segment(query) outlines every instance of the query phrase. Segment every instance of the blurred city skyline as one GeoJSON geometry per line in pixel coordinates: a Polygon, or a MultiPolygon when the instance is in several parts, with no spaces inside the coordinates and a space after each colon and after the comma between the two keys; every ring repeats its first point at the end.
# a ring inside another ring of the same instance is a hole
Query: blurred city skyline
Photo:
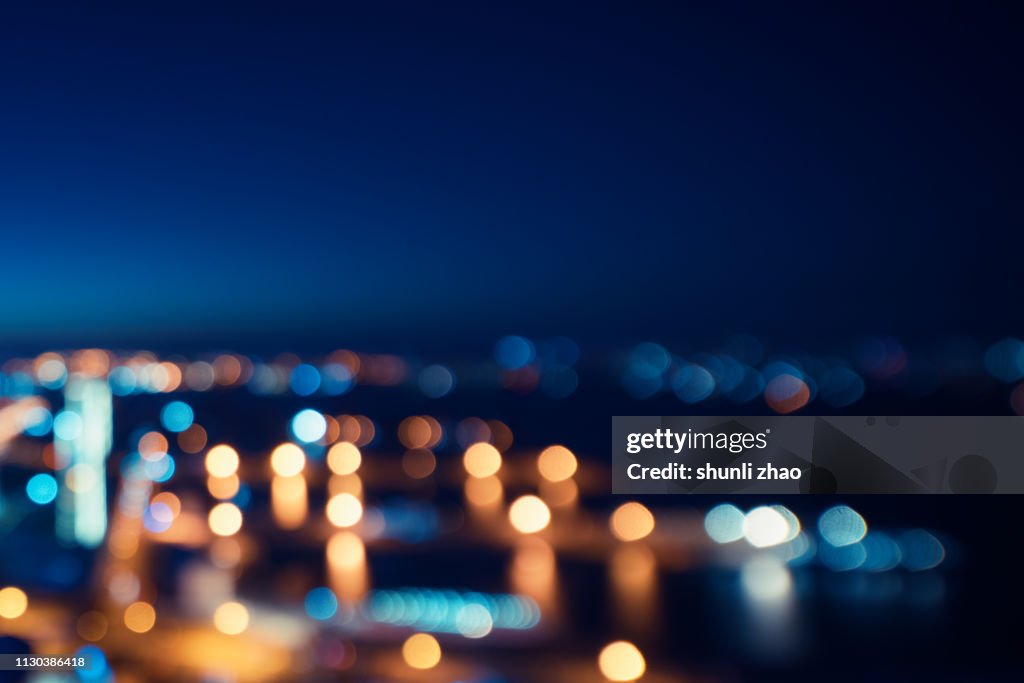
{"type": "Polygon", "coordinates": [[[995,3],[803,4],[620,2],[30,3],[0,7],[0,544],[15,550],[0,557],[0,670],[2,682],[295,681],[522,683],[816,681],[839,671],[841,679],[1024,680],[1015,620],[1022,609],[1012,495],[955,495],[1010,490],[1004,459],[1024,410],[1024,309],[1019,305],[1024,166],[1021,6],[995,3]],[[692,495],[651,495],[614,486],[624,465],[612,416],[641,416],[653,429],[694,425],[720,435],[779,424],[765,452],[681,453],[720,469],[769,462],[818,495],[790,496],[749,479],[712,482],[692,495]],[[27,672],[26,654],[90,658],[73,672],[27,672]],[[940,435],[914,416],[989,416],[945,425],[940,435]],[[859,495],[875,490],[944,492],[953,495],[859,495]]]}

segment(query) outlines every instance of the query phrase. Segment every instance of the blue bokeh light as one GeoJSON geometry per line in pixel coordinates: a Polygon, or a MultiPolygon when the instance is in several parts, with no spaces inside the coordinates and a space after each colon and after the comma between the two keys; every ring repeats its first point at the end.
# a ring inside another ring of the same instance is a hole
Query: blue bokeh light
{"type": "Polygon", "coordinates": [[[985,352],[984,361],[985,367],[990,374],[1000,381],[1007,383],[1012,383],[1024,377],[1024,342],[1015,338],[1005,338],[994,344],[985,352]]]}
{"type": "Polygon", "coordinates": [[[330,363],[323,368],[322,377],[322,387],[325,394],[332,395],[340,395],[345,393],[351,389],[354,384],[354,379],[352,374],[348,367],[340,363],[330,363]]]}
{"type": "Polygon", "coordinates": [[[111,370],[107,380],[113,394],[119,396],[126,396],[132,394],[136,389],[138,382],[137,376],[133,370],[126,366],[120,366],[111,370]]]}
{"type": "Polygon", "coordinates": [[[97,646],[91,644],[80,647],[75,653],[75,657],[83,657],[87,659],[88,667],[84,668],[76,669],[76,673],[82,681],[97,682],[111,680],[111,673],[104,651],[97,646]]]}
{"type": "Polygon", "coordinates": [[[30,478],[26,485],[26,493],[29,499],[34,503],[38,505],[44,505],[50,503],[56,498],[58,491],[58,485],[56,480],[52,475],[44,473],[39,473],[30,478]]]}
{"type": "Polygon", "coordinates": [[[536,351],[532,342],[524,337],[511,335],[503,338],[497,342],[494,353],[495,359],[502,368],[510,370],[522,369],[534,360],[536,351]]]}
{"type": "Polygon", "coordinates": [[[305,443],[312,443],[318,441],[326,434],[327,424],[325,417],[318,411],[311,409],[303,409],[292,418],[291,427],[293,433],[296,438],[305,443]]]}
{"type": "Polygon", "coordinates": [[[921,571],[933,569],[943,562],[946,556],[945,548],[939,539],[929,532],[921,529],[914,529],[901,534],[898,540],[899,548],[902,554],[902,566],[911,571],[921,571]]]}
{"type": "Polygon", "coordinates": [[[338,600],[334,593],[328,588],[324,587],[318,587],[309,591],[305,598],[304,604],[307,615],[314,619],[322,621],[332,618],[338,612],[338,600]]]}
{"type": "Polygon", "coordinates": [[[765,382],[763,377],[759,371],[746,365],[743,369],[743,375],[741,380],[728,393],[729,398],[736,403],[748,403],[761,395],[765,387],[765,382]]]}
{"type": "Polygon", "coordinates": [[[734,542],[743,538],[743,528],[745,516],[742,510],[731,504],[721,504],[713,508],[706,513],[704,523],[705,530],[709,537],[716,542],[722,544],[734,542]]]}
{"type": "Polygon", "coordinates": [[[829,543],[821,544],[818,550],[818,556],[821,562],[830,569],[837,572],[850,571],[860,568],[864,565],[867,559],[867,551],[862,542],[857,542],[838,547],[829,543]]]}
{"type": "Polygon", "coordinates": [[[716,384],[712,374],[704,367],[694,364],[686,364],[677,371],[672,381],[672,388],[679,399],[685,403],[692,404],[699,402],[709,397],[714,392],[716,384]]]}
{"type": "Polygon", "coordinates": [[[309,364],[303,363],[296,366],[290,374],[289,385],[294,393],[300,396],[310,396],[317,392],[321,385],[321,376],[320,372],[317,368],[309,364]]]}
{"type": "Polygon", "coordinates": [[[882,532],[872,531],[866,535],[861,544],[866,550],[866,559],[862,568],[868,571],[878,572],[892,570],[900,564],[902,557],[901,551],[897,543],[889,535],[882,532]]]}
{"type": "Polygon", "coordinates": [[[818,526],[819,533],[826,542],[836,547],[841,547],[857,543],[863,539],[867,532],[867,525],[863,517],[853,509],[845,505],[838,505],[824,512],[819,519],[818,526]]]}
{"type": "Polygon", "coordinates": [[[169,481],[175,473],[176,465],[174,458],[168,454],[164,453],[157,458],[152,460],[147,458],[143,458],[141,463],[143,471],[146,477],[152,481],[158,483],[163,483],[169,481]]]}
{"type": "Polygon", "coordinates": [[[418,385],[423,394],[430,398],[440,398],[450,393],[453,389],[455,385],[455,375],[451,370],[441,365],[435,365],[426,366],[419,374],[418,379],[418,385]]]}
{"type": "Polygon", "coordinates": [[[821,396],[826,402],[835,407],[845,407],[854,403],[864,395],[865,385],[863,379],[854,371],[844,367],[837,367],[827,371],[822,377],[820,386],[821,396]]]}
{"type": "Polygon", "coordinates": [[[671,356],[665,348],[658,344],[650,342],[645,342],[634,347],[629,356],[629,373],[647,379],[658,377],[667,371],[671,363],[671,356]]]}
{"type": "Polygon", "coordinates": [[[169,431],[177,433],[186,431],[194,423],[194,413],[192,408],[188,404],[181,401],[173,401],[165,406],[161,412],[161,421],[165,428],[169,431]]]}
{"type": "Polygon", "coordinates": [[[53,431],[55,436],[59,439],[65,441],[72,441],[76,439],[81,435],[83,428],[83,422],[81,416],[74,412],[66,411],[62,411],[55,416],[53,423],[53,431]]]}

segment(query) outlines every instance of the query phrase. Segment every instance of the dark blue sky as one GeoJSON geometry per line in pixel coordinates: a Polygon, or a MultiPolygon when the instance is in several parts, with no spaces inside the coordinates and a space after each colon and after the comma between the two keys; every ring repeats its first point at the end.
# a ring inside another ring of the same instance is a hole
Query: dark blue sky
{"type": "Polygon", "coordinates": [[[711,338],[746,330],[802,343],[868,331],[921,336],[948,331],[993,335],[1020,330],[1022,175],[1022,22],[1007,9],[930,3],[919,8],[785,6],[660,3],[387,3],[113,4],[0,11],[0,284],[0,344],[125,343],[241,344],[261,338],[296,344],[360,341],[426,343],[512,332],[573,334],[586,339],[711,338]]]}

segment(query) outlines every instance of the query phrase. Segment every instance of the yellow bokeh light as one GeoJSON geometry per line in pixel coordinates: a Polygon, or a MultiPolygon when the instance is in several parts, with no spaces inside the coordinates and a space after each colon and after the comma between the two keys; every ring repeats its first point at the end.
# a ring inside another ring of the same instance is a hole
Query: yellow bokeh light
{"type": "Polygon", "coordinates": [[[207,480],[207,488],[212,496],[220,500],[226,500],[234,497],[238,492],[240,488],[240,481],[237,475],[233,474],[227,477],[218,477],[210,476],[207,480]]]}
{"type": "Polygon", "coordinates": [[[358,567],[365,563],[365,545],[360,537],[350,531],[340,531],[332,535],[327,545],[326,554],[329,565],[336,568],[347,569],[358,567]]]}
{"type": "Polygon", "coordinates": [[[537,464],[540,474],[546,479],[553,482],[558,482],[571,478],[576,472],[578,465],[575,455],[566,447],[559,445],[554,445],[543,450],[538,458],[537,464]]]}
{"type": "Polygon", "coordinates": [[[502,455],[492,444],[481,442],[470,445],[464,454],[463,463],[466,470],[471,476],[478,478],[488,477],[497,473],[502,465],[502,455]]]}
{"type": "Polygon", "coordinates": [[[351,442],[344,441],[334,444],[330,449],[327,456],[327,462],[328,466],[333,473],[341,475],[353,474],[358,470],[361,464],[362,457],[359,448],[351,442]]]}
{"type": "Polygon", "coordinates": [[[620,682],[634,681],[640,678],[646,672],[646,662],[640,650],[634,645],[626,641],[616,641],[603,648],[598,659],[599,668],[603,676],[611,681],[620,682]]]}
{"type": "Polygon", "coordinates": [[[652,513],[642,504],[635,502],[629,502],[622,505],[613,512],[610,521],[611,532],[621,541],[634,541],[644,538],[652,533],[655,527],[655,519],[652,513]]]}
{"type": "Polygon", "coordinates": [[[133,603],[126,608],[124,614],[124,622],[127,628],[132,631],[138,633],[145,633],[152,629],[155,623],[156,617],[156,613],[154,607],[149,603],[142,601],[138,601],[133,603]]]}
{"type": "Polygon", "coordinates": [[[405,641],[402,647],[402,656],[406,663],[412,668],[424,670],[433,668],[439,664],[442,654],[438,641],[431,634],[419,633],[411,636],[405,641]]]}
{"type": "Polygon", "coordinates": [[[332,497],[328,502],[326,512],[329,521],[334,525],[340,527],[350,527],[359,522],[362,517],[363,512],[363,508],[362,504],[358,498],[350,493],[341,493],[332,497]]]}
{"type": "Polygon", "coordinates": [[[236,473],[239,465],[239,457],[237,451],[229,446],[222,444],[212,447],[208,452],[205,459],[205,464],[207,471],[211,476],[221,478],[226,478],[236,473]]]}
{"type": "Polygon", "coordinates": [[[547,505],[539,498],[532,495],[527,495],[519,498],[513,503],[509,510],[509,519],[513,527],[521,533],[535,533],[547,527],[551,519],[551,514],[547,505]]]}
{"type": "Polygon", "coordinates": [[[19,617],[27,610],[28,604],[28,599],[26,594],[21,589],[11,586],[0,589],[0,617],[8,619],[14,619],[19,617]]]}
{"type": "Polygon", "coordinates": [[[302,475],[288,476],[273,476],[271,483],[271,504],[273,515],[279,526],[286,529],[294,529],[300,527],[306,520],[308,512],[308,487],[305,479],[302,475]]]}
{"type": "Polygon", "coordinates": [[[219,631],[228,635],[236,635],[245,631],[249,623],[249,611],[243,604],[233,601],[221,604],[215,611],[213,617],[214,626],[219,631]]]}
{"type": "Polygon", "coordinates": [[[271,466],[274,472],[278,475],[288,477],[297,475],[303,471],[305,464],[305,454],[301,447],[293,443],[283,443],[275,448],[271,456],[271,466]]]}
{"type": "Polygon", "coordinates": [[[501,501],[504,493],[504,488],[498,477],[492,476],[491,477],[479,478],[472,477],[467,480],[465,484],[465,496],[470,503],[478,506],[485,507],[495,505],[501,501]]]}
{"type": "Polygon", "coordinates": [[[242,525],[243,519],[242,514],[238,507],[231,503],[221,503],[213,507],[209,513],[208,520],[210,528],[214,533],[220,536],[230,536],[238,532],[242,525]]]}

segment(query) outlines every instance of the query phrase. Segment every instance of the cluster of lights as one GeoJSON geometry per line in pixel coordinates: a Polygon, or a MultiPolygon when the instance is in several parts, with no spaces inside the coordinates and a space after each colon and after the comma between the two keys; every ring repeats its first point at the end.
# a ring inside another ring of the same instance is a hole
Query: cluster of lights
{"type": "Polygon", "coordinates": [[[847,365],[824,363],[809,359],[785,357],[763,361],[759,343],[750,343],[735,349],[714,353],[700,353],[686,358],[670,352],[659,344],[647,342],[635,346],[628,355],[622,379],[625,390],[634,398],[645,399],[664,392],[674,393],[682,403],[694,404],[713,399],[725,399],[738,404],[746,404],[760,397],[776,412],[784,414],[796,411],[818,396],[832,407],[845,407],[860,399],[865,389],[864,377],[847,365]]]}
{"type": "MultiPolygon", "coordinates": [[[[761,506],[745,512],[731,505],[721,505],[706,513],[705,530],[718,544],[744,540],[751,546],[774,554],[758,555],[796,564],[814,557],[833,570],[885,571],[900,566],[914,571],[937,567],[946,556],[942,542],[925,530],[912,530],[896,536],[868,529],[863,517],[847,506],[834,506],[819,517],[816,538],[802,528],[798,517],[782,505],[761,506]]],[[[365,546],[353,527],[365,538],[382,538],[369,523],[385,516],[379,509],[364,508],[359,470],[364,460],[359,446],[372,442],[377,426],[364,416],[333,416],[303,408],[288,423],[295,442],[282,443],[270,453],[269,463],[275,482],[303,482],[308,457],[324,457],[332,476],[325,515],[337,529],[326,550],[329,564],[343,569],[365,564],[365,546]]],[[[369,620],[418,630],[403,643],[402,658],[413,669],[432,669],[443,659],[440,644],[430,633],[450,633],[473,639],[486,637],[495,629],[530,629],[540,622],[540,609],[530,597],[421,589],[371,592],[360,605],[363,615],[369,620]]],[[[467,417],[449,432],[431,415],[416,415],[401,421],[397,438],[407,449],[402,466],[413,479],[429,476],[437,466],[432,449],[443,448],[448,438],[465,447],[462,463],[467,474],[466,498],[476,504],[500,503],[505,493],[499,476],[512,435],[502,423],[467,417]]],[[[253,384],[264,368],[289,367],[287,386],[300,397],[323,391],[329,367],[338,365],[335,380],[363,378],[359,366],[336,358],[325,366],[285,361],[265,366],[234,355],[219,356],[211,363],[172,363],[178,374],[148,355],[125,364],[108,355],[108,377],[129,366],[138,379],[146,372],[145,391],[253,384]],[[163,367],[170,380],[153,383],[163,367]]],[[[536,534],[549,527],[552,519],[552,485],[570,485],[574,496],[579,461],[568,448],[556,444],[541,451],[536,462],[541,495],[520,495],[507,507],[508,521],[519,534],[536,534]]],[[[215,538],[211,549],[224,547],[243,526],[238,452],[222,443],[207,450],[204,460],[210,494],[219,501],[209,510],[208,525],[215,538]]],[[[634,359],[642,374],[654,368],[682,400],[703,400],[725,388],[718,366],[708,357],[682,367],[678,357],[662,358],[654,345],[646,345],[634,359]]],[[[790,412],[804,405],[819,390],[798,364],[778,360],[757,370],[766,399],[778,412],[790,412]],[[786,407],[795,394],[802,403],[791,410],[786,407]]],[[[158,432],[145,432],[128,458],[125,472],[158,484],[170,480],[175,467],[167,438],[158,432]]],[[[199,453],[206,447],[206,434],[188,403],[173,400],[160,411],[160,423],[187,453],[199,453]]],[[[615,538],[635,549],[656,530],[655,515],[639,502],[628,502],[613,510],[608,525],[615,538]]],[[[647,671],[644,656],[633,643],[618,641],[608,644],[598,655],[598,669],[608,681],[634,681],[647,671]]],[[[518,337],[503,339],[494,355],[513,383],[548,363],[534,342],[518,337]]],[[[79,415],[66,411],[54,414],[38,406],[22,423],[30,437],[53,432],[59,439],[78,439],[83,429],[79,415]]],[[[181,499],[167,491],[145,498],[141,524],[152,533],[165,532],[181,513],[181,499]]],[[[213,626],[224,635],[239,635],[249,628],[250,609],[238,601],[223,602],[213,612],[213,626]]],[[[312,620],[330,620],[339,612],[339,592],[320,586],[306,594],[304,609],[312,620]]],[[[156,626],[157,614],[152,603],[132,598],[121,616],[129,631],[145,634],[156,626]]],[[[454,388],[455,374],[444,366],[427,366],[416,376],[425,395],[438,398],[454,388]],[[434,373],[424,384],[425,372],[434,373]]],[[[39,358],[34,373],[41,386],[62,386],[69,372],[62,357],[39,358]]],[[[25,491],[32,502],[43,506],[56,498],[57,480],[45,472],[30,478],[25,491]]],[[[14,620],[26,612],[28,599],[19,588],[0,589],[0,617],[14,620]]],[[[103,615],[93,612],[79,618],[78,630],[86,640],[108,628],[103,615]]],[[[743,580],[764,592],[768,569],[754,561],[743,568],[743,580]]],[[[89,471],[69,469],[65,476],[70,490],[87,490],[89,471]]],[[[889,351],[877,373],[898,372],[898,355],[889,351]]],[[[377,377],[386,386],[397,375],[393,366],[377,377]]]]}
{"type": "MultiPolygon", "coordinates": [[[[1024,409],[1024,341],[1010,336],[986,347],[973,341],[941,345],[937,352],[915,356],[916,366],[901,343],[892,338],[874,337],[860,339],[822,358],[803,354],[766,358],[761,344],[756,338],[740,336],[729,340],[719,349],[683,357],[654,342],[641,343],[628,352],[621,378],[628,393],[639,399],[670,391],[688,405],[720,397],[742,405],[761,397],[780,414],[796,411],[819,397],[831,407],[844,408],[861,399],[869,382],[887,383],[902,376],[901,385],[916,394],[929,393],[959,372],[986,372],[999,381],[1014,385],[1009,404],[1020,415],[1024,409]]],[[[102,349],[86,349],[67,353],[47,352],[30,359],[10,359],[0,366],[0,394],[18,398],[44,390],[60,390],[74,373],[107,378],[114,395],[192,391],[202,392],[217,388],[245,387],[258,396],[289,392],[298,396],[338,396],[360,385],[395,386],[409,381],[430,398],[439,398],[450,393],[457,384],[455,369],[434,363],[414,371],[409,361],[390,354],[360,354],[343,349],[311,361],[288,353],[268,361],[234,353],[224,353],[199,360],[163,359],[146,350],[122,356],[102,349]]],[[[574,394],[580,380],[574,367],[581,356],[578,344],[567,338],[533,340],[512,334],[497,341],[493,356],[501,371],[503,386],[519,393],[539,391],[557,399],[574,394]]]]}
{"type": "Polygon", "coordinates": [[[986,372],[1000,382],[1011,385],[1010,406],[1015,413],[1024,415],[1024,342],[1016,338],[1003,339],[987,347],[969,340],[937,345],[933,351],[918,354],[913,362],[901,343],[891,338],[864,338],[846,346],[842,352],[817,357],[806,354],[766,357],[761,343],[752,337],[740,336],[729,340],[718,350],[683,356],[671,352],[659,343],[647,342],[637,345],[627,354],[621,376],[624,388],[633,398],[644,399],[671,392],[685,404],[724,399],[742,406],[760,398],[773,410],[782,414],[795,412],[818,398],[832,408],[844,408],[861,400],[870,382],[887,387],[896,385],[915,395],[929,395],[941,386],[986,372]]]}
{"type": "Polygon", "coordinates": [[[563,399],[573,394],[579,386],[579,377],[574,367],[579,360],[580,352],[578,345],[570,339],[563,337],[540,341],[536,341],[517,335],[510,335],[499,340],[494,347],[494,357],[502,371],[502,382],[505,388],[521,394],[528,394],[538,390],[553,399],[563,399]]]}
{"type": "Polygon", "coordinates": [[[485,637],[494,629],[525,630],[533,628],[539,623],[541,615],[537,604],[529,598],[510,594],[465,593],[452,590],[407,588],[396,590],[377,590],[370,593],[361,608],[364,616],[371,621],[436,633],[453,633],[472,639],[485,637]]]}
{"type": "Polygon", "coordinates": [[[900,567],[910,571],[921,571],[935,568],[944,561],[946,554],[944,545],[934,534],[922,529],[908,530],[895,535],[883,531],[869,530],[864,517],[847,505],[837,505],[823,512],[817,521],[815,537],[803,530],[796,515],[782,505],[760,506],[745,513],[734,505],[722,503],[705,514],[704,528],[710,538],[718,544],[728,544],[741,540],[758,549],[772,549],[773,556],[794,564],[805,564],[816,557],[822,565],[834,571],[864,570],[874,572],[887,571],[900,567]]]}
{"type": "Polygon", "coordinates": [[[44,353],[33,359],[13,359],[6,362],[0,372],[0,393],[15,397],[31,395],[37,387],[47,390],[61,390],[70,375],[77,373],[106,377],[114,394],[120,396],[148,393],[165,393],[183,390],[203,392],[211,389],[244,386],[257,395],[279,394],[289,391],[299,396],[319,394],[334,396],[346,393],[357,384],[391,386],[405,382],[410,375],[408,362],[396,356],[376,354],[358,354],[345,350],[339,350],[315,362],[306,362],[291,354],[284,354],[269,362],[234,353],[225,353],[201,360],[162,360],[154,353],[145,350],[124,356],[102,349],[88,349],[65,354],[53,352],[44,353]]]}

